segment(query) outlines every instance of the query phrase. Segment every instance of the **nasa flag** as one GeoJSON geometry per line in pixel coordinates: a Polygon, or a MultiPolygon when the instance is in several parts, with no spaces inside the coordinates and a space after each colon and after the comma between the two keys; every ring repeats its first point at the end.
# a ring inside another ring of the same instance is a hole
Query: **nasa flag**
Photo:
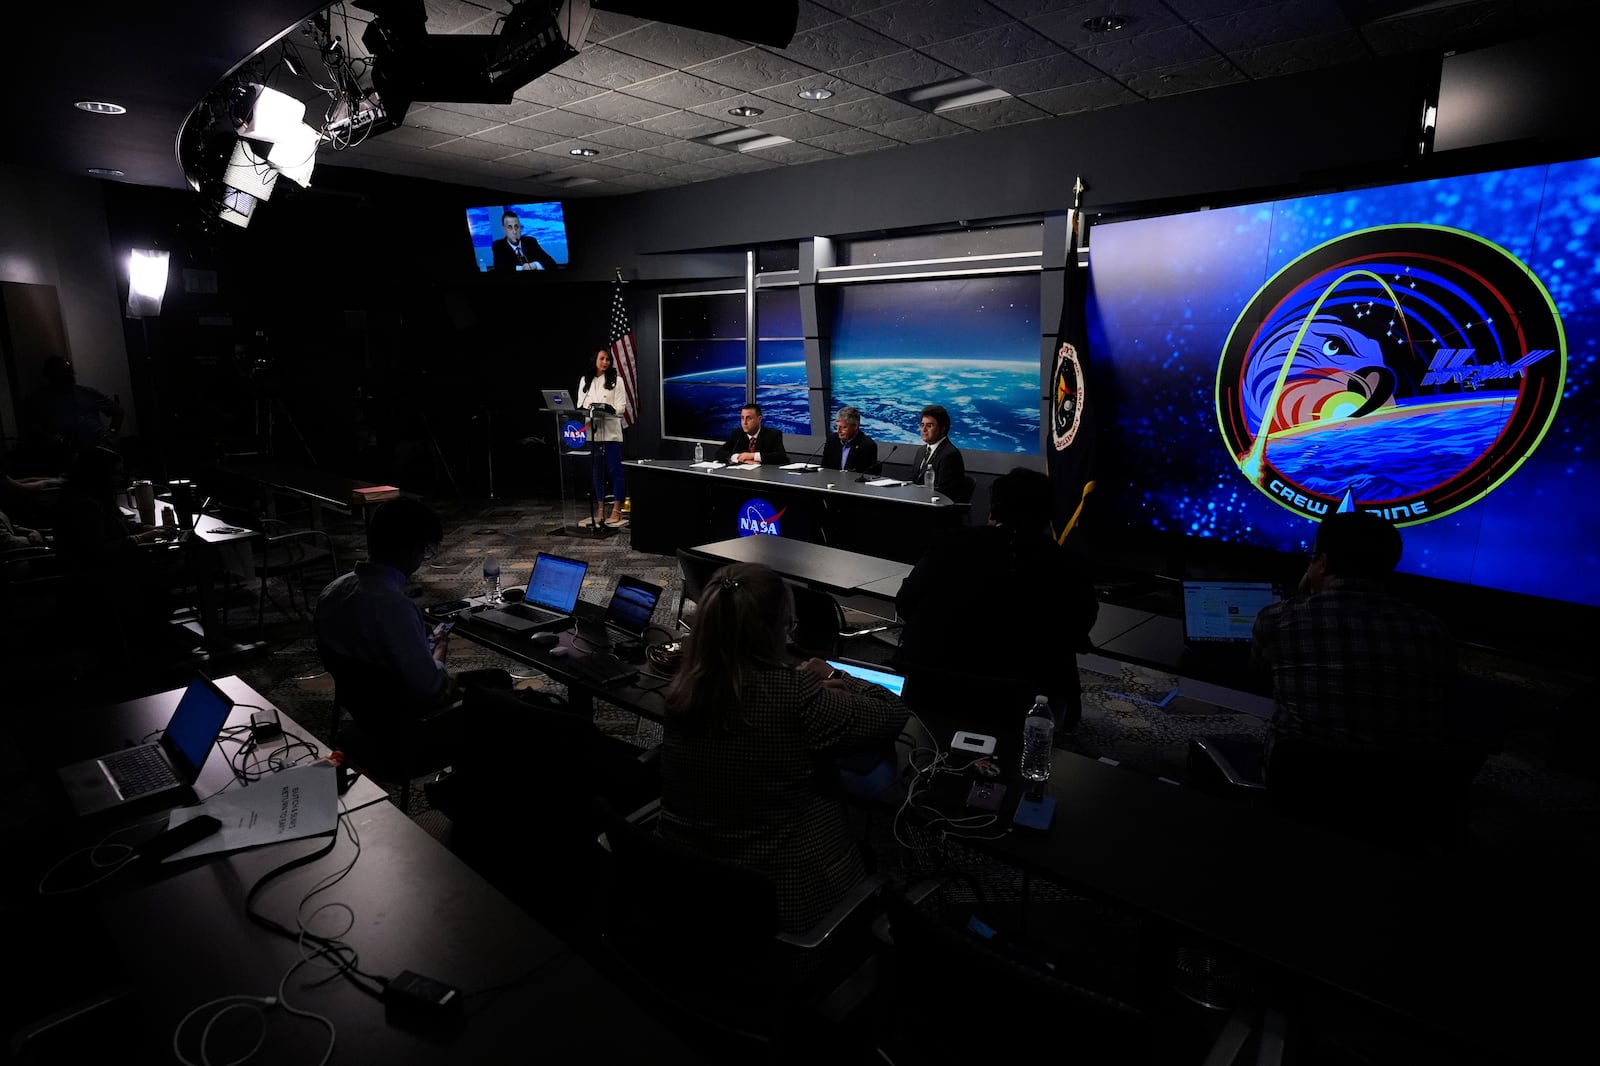
{"type": "MultiPolygon", "coordinates": [[[[1064,294],[1058,335],[1059,347],[1054,358],[1050,382],[1049,441],[1047,445],[1047,465],[1055,496],[1054,525],[1059,543],[1064,541],[1081,520],[1088,495],[1093,490],[1094,430],[1091,412],[1087,405],[1088,365],[1084,323],[1086,288],[1078,259],[1080,240],[1081,212],[1075,208],[1069,215],[1069,238],[1064,271],[1064,294]]],[[[1083,186],[1080,178],[1074,193],[1081,194],[1083,186]]]]}

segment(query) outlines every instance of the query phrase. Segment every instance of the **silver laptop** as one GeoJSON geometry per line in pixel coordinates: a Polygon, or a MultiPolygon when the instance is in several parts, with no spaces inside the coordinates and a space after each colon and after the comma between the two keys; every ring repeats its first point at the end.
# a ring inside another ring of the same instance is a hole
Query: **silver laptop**
{"type": "Polygon", "coordinates": [[[572,624],[573,614],[587,569],[586,562],[542,553],[538,554],[522,601],[476,616],[483,621],[519,633],[528,633],[565,628],[572,624]]]}
{"type": "Polygon", "coordinates": [[[568,390],[554,389],[540,390],[546,409],[552,411],[575,411],[575,406],[571,394],[568,390]]]}
{"type": "Polygon", "coordinates": [[[197,675],[190,683],[158,741],[124,749],[58,769],[58,775],[78,815],[87,815],[129,804],[168,800],[175,806],[193,797],[190,791],[235,703],[208,678],[197,675]]]}

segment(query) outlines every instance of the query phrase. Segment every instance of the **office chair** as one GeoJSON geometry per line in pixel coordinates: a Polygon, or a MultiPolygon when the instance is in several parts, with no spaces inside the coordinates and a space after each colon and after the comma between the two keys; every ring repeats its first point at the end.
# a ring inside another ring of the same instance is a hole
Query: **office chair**
{"type": "Polygon", "coordinates": [[[613,870],[601,941],[618,979],[663,1019],[693,1041],[733,1056],[730,1061],[828,1061],[823,1045],[839,1035],[825,1023],[856,1005],[854,977],[875,949],[868,930],[868,906],[886,880],[880,876],[865,880],[811,929],[797,935],[780,932],[775,889],[761,873],[664,839],[653,831],[654,806],[625,817],[603,802],[597,808],[613,870]]]}
{"type": "Polygon", "coordinates": [[[335,681],[333,714],[328,742],[331,749],[343,751],[348,760],[374,781],[399,784],[398,805],[402,811],[409,810],[414,780],[439,773],[450,765],[453,752],[439,750],[405,728],[410,697],[400,690],[384,670],[336,653],[319,642],[318,649],[322,662],[335,681]]]}
{"type": "Polygon", "coordinates": [[[680,548],[676,551],[681,577],[681,582],[674,622],[678,628],[689,629],[683,620],[685,602],[690,601],[698,603],[711,576],[723,566],[728,565],[725,560],[690,549],[680,548]]]}
{"type": "Polygon", "coordinates": [[[970,503],[975,493],[977,484],[975,477],[970,474],[963,474],[962,480],[958,489],[951,493],[953,499],[960,503],[970,503]]]}
{"type": "Polygon", "coordinates": [[[903,622],[897,621],[859,628],[850,627],[840,604],[830,593],[800,584],[789,582],[794,599],[796,624],[792,642],[797,648],[823,658],[836,658],[843,653],[849,641],[902,628],[903,622]]]}

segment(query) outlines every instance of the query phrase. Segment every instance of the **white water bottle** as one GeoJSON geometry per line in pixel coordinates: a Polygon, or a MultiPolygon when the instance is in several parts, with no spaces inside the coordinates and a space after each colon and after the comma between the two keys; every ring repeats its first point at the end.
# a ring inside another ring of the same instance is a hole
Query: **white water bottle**
{"type": "Polygon", "coordinates": [[[1046,782],[1050,778],[1054,727],[1054,718],[1048,699],[1042,695],[1038,695],[1030,709],[1024,724],[1021,776],[1030,785],[1030,791],[1046,782]]]}
{"type": "Polygon", "coordinates": [[[501,602],[500,564],[497,558],[490,557],[485,559],[483,566],[483,574],[485,582],[486,597],[489,602],[501,602]]]}
{"type": "Polygon", "coordinates": [[[694,446],[694,462],[698,464],[704,461],[704,452],[703,445],[697,441],[694,446]]]}

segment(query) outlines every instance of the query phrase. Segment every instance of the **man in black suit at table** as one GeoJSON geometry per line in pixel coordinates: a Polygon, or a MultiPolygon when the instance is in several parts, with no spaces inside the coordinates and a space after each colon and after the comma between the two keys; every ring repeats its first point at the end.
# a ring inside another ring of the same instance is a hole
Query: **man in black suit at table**
{"type": "Polygon", "coordinates": [[[869,436],[860,430],[861,417],[859,410],[851,406],[843,406],[836,415],[836,436],[831,437],[825,442],[821,463],[825,470],[839,470],[857,472],[872,472],[877,464],[877,443],[869,436]]]}
{"type": "Polygon", "coordinates": [[[541,247],[536,239],[522,234],[522,224],[520,218],[511,207],[506,207],[502,216],[503,237],[492,242],[493,267],[495,271],[533,270],[540,267],[551,272],[559,268],[557,261],[541,247]]]}
{"type": "Polygon", "coordinates": [[[918,454],[914,469],[913,481],[920,482],[925,471],[932,467],[935,490],[960,502],[968,502],[965,489],[965,469],[962,454],[949,439],[951,419],[948,412],[942,405],[929,405],[921,411],[919,429],[925,448],[918,454]]]}
{"type": "Polygon", "coordinates": [[[789,462],[781,431],[762,427],[762,410],[758,404],[750,403],[741,407],[741,427],[733,432],[717,454],[722,462],[741,464],[783,464],[789,462]]]}

